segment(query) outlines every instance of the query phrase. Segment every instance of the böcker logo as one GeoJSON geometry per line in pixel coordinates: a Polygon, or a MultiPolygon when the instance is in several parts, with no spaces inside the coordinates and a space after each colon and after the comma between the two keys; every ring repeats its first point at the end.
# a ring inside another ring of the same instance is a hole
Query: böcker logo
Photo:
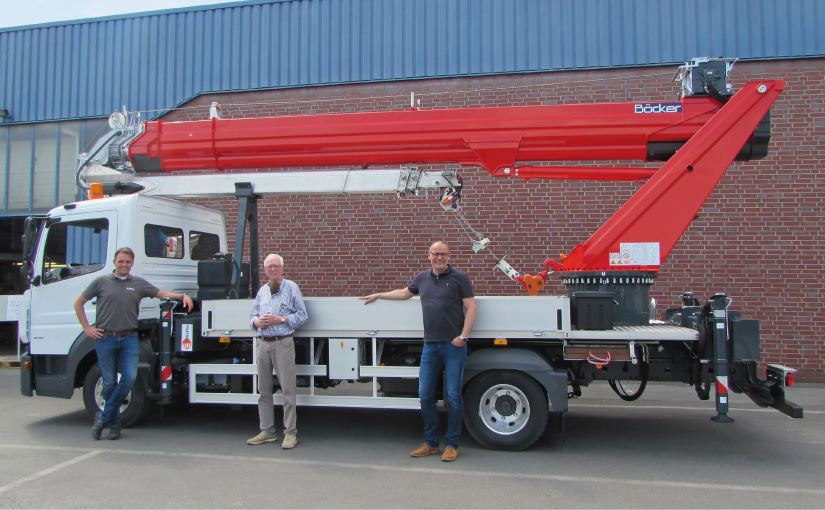
{"type": "Polygon", "coordinates": [[[678,103],[639,103],[634,105],[634,113],[639,114],[668,113],[681,113],[682,109],[682,104],[677,102],[678,103]]]}

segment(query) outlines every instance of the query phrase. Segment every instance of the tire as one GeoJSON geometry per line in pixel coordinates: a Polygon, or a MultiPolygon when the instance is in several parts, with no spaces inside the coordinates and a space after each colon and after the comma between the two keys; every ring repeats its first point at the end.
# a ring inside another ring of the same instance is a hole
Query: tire
{"type": "MultiPolygon", "coordinates": [[[[152,402],[145,397],[144,386],[139,370],[134,385],[120,409],[122,427],[128,427],[137,423],[148,413],[152,402]]],[[[95,414],[102,410],[103,403],[102,398],[102,381],[101,372],[98,364],[94,364],[85,376],[83,387],[83,400],[87,413],[94,419],[95,414]]]]}
{"type": "Polygon", "coordinates": [[[498,450],[519,451],[532,446],[543,434],[547,424],[549,407],[547,394],[539,383],[524,373],[507,371],[500,372],[488,371],[477,376],[470,382],[465,393],[464,412],[465,425],[475,440],[485,448],[498,450]]]}

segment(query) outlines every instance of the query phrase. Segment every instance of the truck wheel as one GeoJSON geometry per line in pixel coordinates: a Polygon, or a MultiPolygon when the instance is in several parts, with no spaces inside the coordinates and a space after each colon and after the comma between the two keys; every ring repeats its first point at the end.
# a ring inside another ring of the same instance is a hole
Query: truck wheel
{"type": "MultiPolygon", "coordinates": [[[[146,397],[143,390],[144,386],[139,371],[132,390],[127,396],[120,409],[122,427],[128,427],[140,421],[148,411],[151,403],[146,397]]],[[[85,377],[83,388],[83,399],[86,410],[93,419],[97,411],[102,411],[104,403],[102,395],[103,384],[99,364],[94,364],[85,377]]]]}
{"type": "Polygon", "coordinates": [[[548,419],[548,398],[544,390],[535,380],[523,373],[507,371],[503,372],[486,372],[473,379],[468,386],[465,394],[464,417],[465,423],[473,438],[485,448],[512,451],[522,450],[534,444],[544,432],[548,419]]]}

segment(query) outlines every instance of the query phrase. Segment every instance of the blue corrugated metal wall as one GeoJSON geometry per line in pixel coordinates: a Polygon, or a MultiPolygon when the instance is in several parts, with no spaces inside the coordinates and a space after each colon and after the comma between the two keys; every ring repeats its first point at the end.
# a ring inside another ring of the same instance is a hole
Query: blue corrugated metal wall
{"type": "Polygon", "coordinates": [[[200,93],[360,82],[539,71],[671,64],[699,56],[722,56],[749,59],[793,58],[825,55],[825,2],[816,0],[285,0],[247,2],[0,30],[0,109],[10,110],[10,118],[0,119],[0,124],[105,116],[124,105],[131,110],[160,110],[177,106],[200,93]]]}

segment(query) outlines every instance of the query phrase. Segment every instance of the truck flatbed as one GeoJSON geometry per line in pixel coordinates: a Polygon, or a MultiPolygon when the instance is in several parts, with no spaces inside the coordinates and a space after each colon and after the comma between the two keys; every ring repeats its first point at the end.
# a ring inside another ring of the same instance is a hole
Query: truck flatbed
{"type": "MultiPolygon", "coordinates": [[[[565,296],[530,297],[526,296],[477,296],[478,316],[470,338],[533,339],[551,341],[672,341],[695,341],[698,337],[697,330],[660,323],[638,326],[617,326],[609,330],[578,330],[571,325],[569,298],[565,296]]],[[[367,306],[357,297],[309,298],[305,298],[309,320],[295,332],[298,337],[362,338],[369,337],[414,339],[424,337],[419,298],[401,301],[379,300],[367,306]]],[[[251,337],[256,334],[249,327],[249,316],[253,303],[252,299],[206,301],[202,303],[203,311],[202,336],[207,337],[251,337]]]]}

